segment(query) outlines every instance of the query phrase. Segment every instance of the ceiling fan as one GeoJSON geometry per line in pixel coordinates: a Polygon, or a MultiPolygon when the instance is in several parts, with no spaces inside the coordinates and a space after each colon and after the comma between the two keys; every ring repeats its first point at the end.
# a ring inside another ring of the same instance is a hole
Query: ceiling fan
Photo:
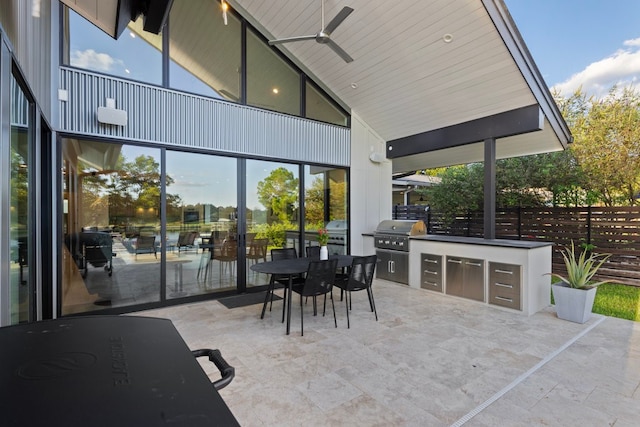
{"type": "Polygon", "coordinates": [[[318,34],[277,39],[268,41],[269,45],[283,44],[284,43],[308,40],[314,40],[318,43],[327,45],[339,55],[344,61],[348,63],[353,61],[353,58],[346,53],[340,46],[333,41],[330,37],[333,32],[355,9],[345,6],[325,27],[324,22],[324,0],[321,0],[321,10],[322,14],[321,29],[318,34]]]}

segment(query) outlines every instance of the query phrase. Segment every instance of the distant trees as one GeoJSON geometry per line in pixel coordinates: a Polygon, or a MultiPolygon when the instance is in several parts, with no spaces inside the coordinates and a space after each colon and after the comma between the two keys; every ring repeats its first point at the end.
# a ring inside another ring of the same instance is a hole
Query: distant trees
{"type": "MultiPolygon", "coordinates": [[[[614,86],[606,97],[599,99],[588,97],[579,90],[566,99],[556,95],[556,101],[574,136],[574,143],[565,151],[500,160],[496,164],[497,205],[503,207],[518,206],[522,207],[543,205],[566,206],[601,205],[637,205],[640,192],[640,95],[636,90],[629,88],[618,90],[614,86]]],[[[422,191],[422,195],[436,211],[444,213],[459,213],[468,210],[481,209],[483,202],[483,163],[444,168],[436,174],[442,178],[441,184],[422,191]]],[[[432,174],[431,170],[422,173],[432,174]]]]}

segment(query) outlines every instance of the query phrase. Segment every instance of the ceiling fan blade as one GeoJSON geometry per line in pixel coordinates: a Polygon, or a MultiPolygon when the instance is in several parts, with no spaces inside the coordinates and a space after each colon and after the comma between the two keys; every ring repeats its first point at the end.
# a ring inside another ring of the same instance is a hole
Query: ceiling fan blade
{"type": "Polygon", "coordinates": [[[355,9],[348,7],[344,7],[327,25],[322,31],[327,34],[331,34],[354,10],[355,9]]]}
{"type": "Polygon", "coordinates": [[[273,45],[291,42],[301,41],[308,40],[314,40],[316,39],[316,35],[308,35],[306,36],[298,36],[294,37],[284,38],[273,40],[269,40],[268,43],[269,45],[273,45]]]}
{"type": "Polygon", "coordinates": [[[345,62],[349,63],[353,61],[353,58],[349,55],[337,44],[333,41],[333,40],[329,39],[326,43],[329,47],[335,51],[345,62]]]}

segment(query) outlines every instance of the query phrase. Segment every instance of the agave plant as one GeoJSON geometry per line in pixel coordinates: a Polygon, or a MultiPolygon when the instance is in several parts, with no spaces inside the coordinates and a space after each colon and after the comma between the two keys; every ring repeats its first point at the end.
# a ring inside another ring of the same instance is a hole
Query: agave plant
{"type": "Polygon", "coordinates": [[[574,244],[572,240],[570,248],[565,248],[561,253],[563,257],[567,271],[566,277],[553,273],[550,274],[556,277],[568,284],[571,288],[586,289],[598,286],[606,281],[594,283],[590,283],[592,278],[603,264],[611,255],[609,254],[591,254],[587,257],[587,251],[583,250],[576,258],[574,244]]]}

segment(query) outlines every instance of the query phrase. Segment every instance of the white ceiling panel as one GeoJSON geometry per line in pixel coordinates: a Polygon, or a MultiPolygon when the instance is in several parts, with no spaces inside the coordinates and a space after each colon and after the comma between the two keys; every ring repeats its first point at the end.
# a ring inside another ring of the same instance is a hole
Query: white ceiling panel
{"type": "MultiPolygon", "coordinates": [[[[325,0],[325,25],[344,7],[348,6],[355,9],[330,37],[355,59],[347,64],[328,47],[311,40],[279,45],[280,49],[327,90],[338,98],[343,106],[354,111],[383,138],[388,141],[516,109],[549,100],[548,91],[526,50],[502,0],[406,0],[395,2],[384,0],[325,0]],[[445,35],[451,35],[451,42],[445,42],[445,35]]],[[[228,0],[238,10],[269,39],[316,34],[321,28],[321,0],[228,0]]],[[[536,138],[528,136],[514,139],[507,152],[518,155],[561,149],[570,137],[563,122],[549,132],[539,132],[536,138]]],[[[463,159],[465,153],[473,158],[473,148],[460,147],[452,158],[463,159]]]]}

